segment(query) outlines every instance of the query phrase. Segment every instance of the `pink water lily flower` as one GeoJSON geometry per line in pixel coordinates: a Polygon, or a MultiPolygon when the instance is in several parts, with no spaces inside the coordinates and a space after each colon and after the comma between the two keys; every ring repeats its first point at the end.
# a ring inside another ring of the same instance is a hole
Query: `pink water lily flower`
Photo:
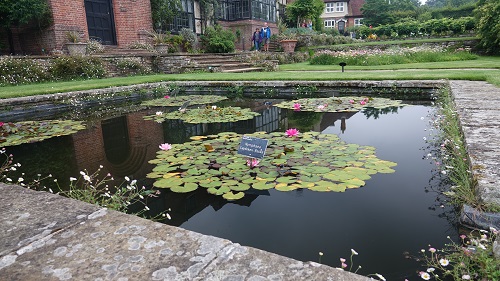
{"type": "Polygon", "coordinates": [[[297,136],[299,134],[299,130],[295,129],[297,128],[292,128],[287,130],[286,131],[286,136],[289,137],[297,136]]]}
{"type": "Polygon", "coordinates": [[[165,99],[169,99],[171,97],[169,95],[165,95],[164,97],[165,99]]]}
{"type": "Polygon", "coordinates": [[[325,105],[320,105],[316,108],[318,108],[318,110],[324,110],[325,109],[325,105]]]}
{"type": "Polygon", "coordinates": [[[349,103],[352,104],[355,102],[355,101],[351,99],[350,101],[349,99],[349,103]]]}
{"type": "Polygon", "coordinates": [[[166,150],[170,150],[172,147],[171,145],[167,143],[162,143],[164,144],[160,144],[159,147],[160,149],[166,151],[166,150]]]}
{"type": "Polygon", "coordinates": [[[297,103],[294,103],[293,107],[294,109],[294,111],[300,111],[301,109],[301,104],[297,103]]]}
{"type": "Polygon", "coordinates": [[[367,103],[365,102],[367,101],[363,100],[359,102],[361,106],[362,105],[365,105],[367,103]]]}
{"type": "Polygon", "coordinates": [[[4,124],[4,122],[0,122],[0,126],[1,128],[4,124]]]}
{"type": "Polygon", "coordinates": [[[250,158],[246,160],[247,166],[249,166],[251,168],[258,166],[258,165],[260,162],[258,159],[254,158],[250,158]]]}

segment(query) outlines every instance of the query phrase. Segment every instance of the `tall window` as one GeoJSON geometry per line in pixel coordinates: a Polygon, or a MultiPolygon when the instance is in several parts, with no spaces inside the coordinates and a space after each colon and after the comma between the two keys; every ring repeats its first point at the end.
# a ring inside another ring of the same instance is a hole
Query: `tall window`
{"type": "Polygon", "coordinates": [[[270,0],[254,0],[251,2],[252,6],[252,19],[258,19],[273,22],[277,21],[276,20],[276,1],[270,0]]]}
{"type": "Polygon", "coordinates": [[[331,13],[335,11],[335,3],[331,2],[327,3],[326,4],[326,13],[331,13]]]}
{"type": "Polygon", "coordinates": [[[272,0],[221,0],[219,8],[216,12],[219,19],[229,21],[247,19],[258,19],[267,21],[272,22],[276,22],[276,2],[272,0]]]}
{"type": "Polygon", "coordinates": [[[362,25],[361,20],[362,22],[362,18],[357,18],[359,19],[354,19],[354,26],[361,26],[362,25]]]}
{"type": "Polygon", "coordinates": [[[337,2],[336,5],[336,10],[334,11],[339,12],[344,12],[344,2],[337,2]]]}
{"type": "Polygon", "coordinates": [[[191,30],[195,31],[194,20],[194,4],[193,0],[179,0],[181,1],[182,9],[174,19],[172,23],[168,26],[169,30],[173,33],[176,33],[180,31],[180,29],[185,28],[191,29],[191,30]]]}
{"type": "Polygon", "coordinates": [[[334,28],[335,26],[335,20],[325,20],[324,23],[324,27],[327,28],[334,28]]]}

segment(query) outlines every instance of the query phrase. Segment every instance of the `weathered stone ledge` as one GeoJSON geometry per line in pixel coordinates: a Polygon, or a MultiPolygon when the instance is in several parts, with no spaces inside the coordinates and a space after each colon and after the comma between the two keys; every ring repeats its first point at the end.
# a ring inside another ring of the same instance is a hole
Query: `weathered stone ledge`
{"type": "Polygon", "coordinates": [[[369,278],[313,262],[302,262],[257,249],[243,246],[225,239],[205,235],[121,213],[49,193],[30,190],[19,186],[0,184],[0,204],[2,212],[0,219],[0,275],[2,280],[202,280],[249,280],[253,281],[274,280],[337,280],[352,281],[371,280],[369,278]]]}

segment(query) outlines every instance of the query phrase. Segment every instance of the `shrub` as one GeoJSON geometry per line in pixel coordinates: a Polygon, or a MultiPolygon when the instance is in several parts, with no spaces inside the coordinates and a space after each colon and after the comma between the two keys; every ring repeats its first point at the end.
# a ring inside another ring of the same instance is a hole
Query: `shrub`
{"type": "Polygon", "coordinates": [[[198,39],[197,38],[196,34],[190,29],[186,28],[182,28],[179,33],[182,36],[183,40],[183,47],[186,51],[191,52],[195,51],[197,44],[198,39]]]}
{"type": "Polygon", "coordinates": [[[127,74],[131,75],[132,74],[143,74],[151,72],[137,59],[129,59],[123,58],[125,59],[119,59],[115,61],[117,68],[121,73],[122,74],[127,74]]]}
{"type": "Polygon", "coordinates": [[[9,57],[0,58],[0,86],[13,85],[33,83],[45,81],[49,79],[46,71],[47,67],[31,59],[23,59],[9,57]]]}
{"type": "Polygon", "coordinates": [[[49,70],[52,75],[54,80],[63,80],[82,79],[101,78],[105,76],[106,72],[101,59],[94,57],[78,57],[62,56],[64,57],[59,57],[54,60],[49,70]]]}
{"type": "Polygon", "coordinates": [[[154,49],[152,45],[148,43],[138,41],[134,41],[136,42],[132,42],[129,46],[128,44],[128,48],[133,49],[140,49],[144,50],[153,51],[154,49]]]}
{"type": "Polygon", "coordinates": [[[201,35],[201,40],[204,48],[206,52],[211,53],[229,53],[234,51],[235,47],[235,36],[232,32],[228,30],[224,30],[220,25],[216,25],[213,27],[207,27],[205,34],[201,35]]]}
{"type": "Polygon", "coordinates": [[[90,39],[87,43],[86,49],[86,53],[88,54],[103,53],[105,50],[104,46],[98,41],[93,39],[90,39]]]}

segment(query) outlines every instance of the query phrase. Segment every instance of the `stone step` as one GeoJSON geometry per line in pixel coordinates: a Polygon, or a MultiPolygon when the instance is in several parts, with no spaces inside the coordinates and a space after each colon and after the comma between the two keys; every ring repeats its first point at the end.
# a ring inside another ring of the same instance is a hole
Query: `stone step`
{"type": "Polygon", "coordinates": [[[264,71],[264,69],[260,67],[249,67],[245,68],[241,68],[229,69],[224,69],[220,72],[229,73],[234,73],[251,72],[260,72],[264,71]]]}

